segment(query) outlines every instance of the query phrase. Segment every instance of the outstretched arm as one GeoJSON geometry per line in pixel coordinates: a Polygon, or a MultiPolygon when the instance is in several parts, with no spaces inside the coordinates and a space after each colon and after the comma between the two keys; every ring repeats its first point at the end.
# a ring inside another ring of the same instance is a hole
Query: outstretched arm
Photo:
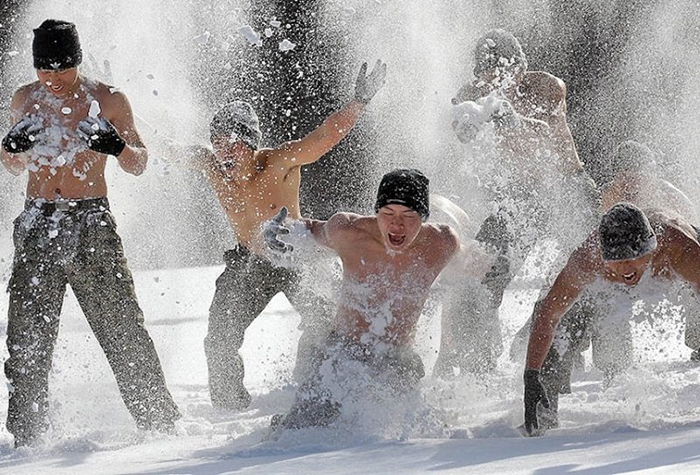
{"type": "Polygon", "coordinates": [[[543,86],[542,95],[548,103],[547,107],[551,112],[544,117],[551,130],[551,136],[553,143],[554,152],[560,157],[562,170],[567,175],[571,175],[584,169],[578,156],[574,140],[567,122],[566,85],[561,79],[550,76],[543,86]]]}
{"type": "Polygon", "coordinates": [[[558,324],[561,318],[577,299],[586,286],[595,278],[588,264],[588,258],[589,252],[585,243],[572,254],[572,255],[562,271],[558,275],[552,287],[543,300],[534,315],[526,359],[526,369],[539,370],[542,366],[549,350],[558,324]]]}
{"type": "Polygon", "coordinates": [[[366,105],[384,84],[386,73],[386,64],[378,60],[371,73],[367,75],[367,63],[363,63],[356,81],[354,100],[347,104],[344,108],[328,117],[323,124],[302,139],[285,143],[270,152],[268,160],[271,164],[289,168],[305,165],[315,162],[347,136],[350,131],[356,124],[366,105]]]}
{"type": "Polygon", "coordinates": [[[356,101],[351,101],[344,108],[328,117],[320,126],[300,140],[287,142],[270,152],[268,158],[269,164],[282,166],[288,168],[305,165],[315,162],[347,136],[358,120],[364,110],[364,104],[356,101]]]}
{"type": "Polygon", "coordinates": [[[285,235],[296,237],[308,232],[316,243],[336,251],[349,243],[352,244],[353,237],[357,236],[360,230],[355,227],[354,222],[358,216],[350,213],[338,213],[334,215],[327,221],[309,219],[287,220],[288,212],[287,207],[283,207],[277,215],[263,225],[263,237],[268,247],[274,251],[281,252],[292,251],[294,247],[279,238],[285,235]]]}

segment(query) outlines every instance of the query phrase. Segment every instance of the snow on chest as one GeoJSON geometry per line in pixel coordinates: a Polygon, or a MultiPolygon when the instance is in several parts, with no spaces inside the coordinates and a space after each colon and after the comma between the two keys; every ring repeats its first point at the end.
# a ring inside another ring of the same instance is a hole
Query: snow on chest
{"type": "Polygon", "coordinates": [[[28,152],[30,159],[28,169],[32,172],[38,172],[41,168],[47,167],[54,176],[61,167],[72,167],[73,175],[82,180],[86,179],[87,164],[78,165],[76,158],[79,154],[88,150],[87,144],[79,136],[77,132],[77,123],[88,116],[94,109],[93,104],[98,103],[88,94],[84,95],[83,100],[69,101],[64,101],[52,96],[47,92],[40,90],[31,95],[30,99],[33,104],[29,114],[34,116],[43,124],[43,128],[36,136],[36,145],[28,152]]]}
{"type": "Polygon", "coordinates": [[[613,324],[628,321],[641,322],[646,320],[651,321],[659,317],[664,318],[678,315],[683,308],[678,302],[678,294],[682,283],[663,277],[653,275],[651,271],[647,270],[635,286],[629,287],[623,284],[612,284],[608,282],[598,282],[597,289],[599,295],[598,299],[604,305],[603,321],[613,324]]]}

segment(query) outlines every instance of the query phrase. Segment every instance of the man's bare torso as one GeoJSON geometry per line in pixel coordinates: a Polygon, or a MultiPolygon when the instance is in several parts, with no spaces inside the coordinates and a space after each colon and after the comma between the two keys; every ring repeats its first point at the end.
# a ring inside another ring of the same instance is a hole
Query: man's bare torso
{"type": "Polygon", "coordinates": [[[337,331],[363,343],[380,341],[398,346],[412,345],[418,319],[428,296],[430,287],[452,256],[454,250],[449,243],[452,231],[446,226],[424,224],[416,240],[402,253],[390,253],[383,244],[374,217],[360,217],[354,222],[357,232],[355,237],[336,249],[343,263],[343,279],[336,323],[337,331]]]}
{"type": "Polygon", "coordinates": [[[37,81],[21,88],[17,93],[23,96],[23,106],[15,119],[28,115],[36,116],[42,122],[43,130],[37,133],[37,144],[26,154],[29,158],[27,196],[31,198],[42,198],[48,200],[102,197],[107,196],[107,188],[104,175],[106,156],[90,150],[77,133],[78,122],[87,118],[93,101],[97,101],[101,108],[100,116],[110,119],[113,112],[108,108],[110,87],[97,81],[81,78],[81,84],[73,93],[64,98],[57,98],[37,81]]]}
{"type": "Polygon", "coordinates": [[[242,174],[236,171],[226,171],[217,162],[213,153],[207,149],[200,149],[198,159],[204,169],[222,207],[225,211],[239,244],[244,246],[261,255],[266,249],[260,235],[262,224],[272,218],[284,205],[288,208],[290,218],[300,219],[299,202],[299,192],[301,176],[301,167],[277,170],[267,163],[268,148],[257,151],[254,157],[256,164],[255,171],[248,174],[242,174]]]}

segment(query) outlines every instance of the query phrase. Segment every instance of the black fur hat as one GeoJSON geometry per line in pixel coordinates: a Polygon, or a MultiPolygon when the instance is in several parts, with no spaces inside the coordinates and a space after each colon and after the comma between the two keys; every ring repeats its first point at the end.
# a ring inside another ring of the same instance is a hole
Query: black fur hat
{"type": "Polygon", "coordinates": [[[606,261],[614,261],[640,258],[657,248],[657,238],[645,214],[638,208],[631,203],[621,202],[609,209],[601,219],[599,226],[599,238],[602,257],[606,261]]]}
{"type": "Polygon", "coordinates": [[[426,221],[430,214],[429,207],[429,179],[419,171],[415,169],[397,169],[384,175],[379,186],[375,208],[375,212],[378,212],[380,208],[389,204],[401,204],[417,212],[421,217],[423,221],[426,221]]]}
{"type": "Polygon", "coordinates": [[[33,52],[35,69],[50,70],[63,70],[78,66],[82,61],[82,52],[77,30],[73,23],[66,21],[47,19],[38,28],[34,29],[33,52]]]}

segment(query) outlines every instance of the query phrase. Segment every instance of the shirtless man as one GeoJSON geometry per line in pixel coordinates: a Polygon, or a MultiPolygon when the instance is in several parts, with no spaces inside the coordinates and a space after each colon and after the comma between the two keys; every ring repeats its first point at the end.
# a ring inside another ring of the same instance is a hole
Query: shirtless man
{"type": "Polygon", "coordinates": [[[557,365],[559,355],[552,342],[555,336],[569,342],[577,335],[558,325],[562,317],[584,291],[596,282],[602,282],[611,290],[635,287],[645,275],[658,285],[661,280],[681,280],[687,282],[697,294],[700,290],[700,247],[697,230],[676,213],[657,209],[641,210],[630,203],[618,203],[605,213],[598,228],[573,253],[546,296],[536,308],[528,349],[524,381],[525,430],[528,435],[541,435],[546,429],[557,426],[558,399],[560,382],[557,365]],[[538,420],[538,404],[551,410],[538,420]]]}
{"type": "Polygon", "coordinates": [[[14,435],[16,447],[34,443],[48,427],[48,380],[66,285],[70,284],[92,329],[112,368],[124,402],[140,428],[171,431],[180,414],[166,387],[162,370],[135,294],[132,278],[109,206],[104,172],[107,159],[116,159],[122,170],[137,176],[145,170],[148,154],[134,126],[132,111],[126,96],[107,85],[82,76],[78,69],[82,56],[77,31],[72,23],[47,19],[34,31],[33,54],[38,80],[19,89],[12,98],[11,119],[14,125],[2,141],[2,163],[13,175],[28,172],[27,198],[24,210],[16,220],[13,234],[15,253],[9,287],[10,298],[7,334],[8,359],[5,363],[5,372],[10,388],[7,428],[14,435]]]}
{"type": "MultiPolygon", "coordinates": [[[[571,223],[558,228],[570,232],[575,228],[589,229],[595,222],[599,198],[595,185],[582,168],[566,118],[566,86],[561,79],[542,71],[528,71],[526,58],[519,41],[511,34],[499,28],[488,32],[478,40],[474,48],[474,79],[460,89],[452,101],[456,109],[465,103],[470,111],[479,110],[495,128],[499,170],[487,170],[508,182],[504,184],[487,175],[483,179],[500,210],[485,220],[476,238],[499,252],[499,257],[483,282],[491,294],[490,309],[469,312],[462,309],[476,307],[458,294],[448,297],[443,318],[445,328],[452,328],[456,335],[443,335],[440,354],[436,367],[437,374],[451,374],[453,366],[472,372],[492,370],[502,349],[498,309],[515,270],[513,264],[523,259],[533,244],[546,233],[548,224],[560,203],[585,201],[585,205],[559,213],[571,223]],[[562,193],[550,197],[551,189],[560,189],[562,193]]],[[[463,142],[476,141],[478,129],[470,119],[465,122],[459,119],[452,124],[458,137],[463,142]]]]}
{"type": "Polygon", "coordinates": [[[275,148],[260,148],[261,135],[257,116],[249,104],[239,101],[227,105],[216,114],[210,125],[213,152],[201,147],[196,154],[199,167],[206,173],[233,228],[238,244],[223,256],[227,267],[217,280],[215,296],[210,309],[209,326],[205,342],[205,350],[208,364],[210,396],[215,407],[232,410],[242,410],[250,404],[251,398],[243,383],[244,367],[239,351],[243,343],[245,330],[278,292],[284,292],[301,314],[304,331],[298,348],[296,378],[305,379],[305,364],[316,340],[323,337],[327,325],[308,316],[322,313],[327,320],[330,304],[300,291],[300,275],[292,269],[275,266],[264,254],[266,248],[260,237],[261,225],[286,206],[294,219],[300,219],[299,202],[301,167],[317,161],[348,134],[363,113],[366,105],[384,84],[387,66],[378,60],[373,70],[368,76],[366,63],[362,66],[356,82],[354,99],[341,110],[328,117],[320,127],[301,139],[285,143],[275,148]]]}
{"type": "Polygon", "coordinates": [[[323,425],[333,422],[340,413],[340,404],[324,387],[320,370],[324,361],[332,358],[349,359],[362,362],[373,372],[394,371],[399,387],[414,386],[424,375],[422,360],[412,351],[417,323],[432,284],[461,246],[457,234],[447,225],[425,224],[429,214],[428,179],[417,170],[399,169],[386,174],[380,183],[375,208],[376,216],[361,216],[350,213],[337,213],[327,221],[304,219],[284,223],[287,214],[285,209],[266,225],[264,233],[269,246],[281,252],[289,248],[277,237],[294,229],[294,235],[308,229],[317,243],[336,252],[343,263],[343,278],[339,303],[325,351],[317,360],[317,370],[301,387],[296,401],[288,415],[273,422],[288,428],[323,425]]]}
{"type": "MultiPolygon", "coordinates": [[[[607,382],[632,363],[633,346],[630,322],[622,322],[613,330],[601,326],[602,316],[609,312],[604,307],[606,303],[597,289],[590,289],[583,293],[561,319],[559,333],[565,334],[568,342],[566,350],[549,361],[550,370],[557,374],[559,385],[550,389],[550,395],[556,390],[562,394],[570,393],[571,372],[576,361],[581,361],[580,354],[592,344],[593,365],[603,372],[607,382]]],[[[620,144],[609,161],[607,178],[601,188],[603,209],[607,210],[619,202],[629,202],[641,209],[657,208],[676,213],[690,223],[696,222],[697,218],[693,204],[682,191],[660,176],[653,152],[643,144],[633,141],[627,141],[620,144]]],[[[700,348],[700,307],[694,291],[687,292],[687,284],[679,282],[673,290],[682,292],[682,303],[685,308],[686,324],[686,345],[693,350],[700,348]]],[[[516,356],[520,347],[525,347],[531,331],[531,318],[514,338],[511,356],[516,356]]],[[[700,361],[700,351],[695,351],[691,358],[700,361]]]]}

